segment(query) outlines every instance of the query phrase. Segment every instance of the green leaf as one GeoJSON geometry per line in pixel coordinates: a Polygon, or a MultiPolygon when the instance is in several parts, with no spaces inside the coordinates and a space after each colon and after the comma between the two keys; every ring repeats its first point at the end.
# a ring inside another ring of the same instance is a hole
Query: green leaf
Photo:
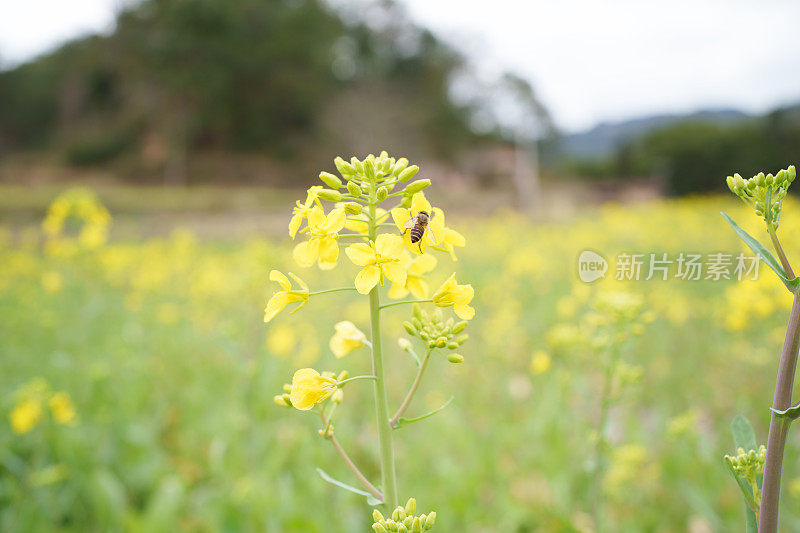
{"type": "Polygon", "coordinates": [[[381,505],[383,502],[375,497],[367,491],[359,489],[337,480],[329,475],[320,468],[315,468],[322,479],[330,483],[353,493],[366,497],[367,504],[373,506],[381,505]]]}
{"type": "Polygon", "coordinates": [[[757,254],[779,277],[791,292],[797,292],[800,287],[800,278],[789,279],[785,271],[780,263],[771,253],[767,248],[741,228],[725,213],[721,211],[721,215],[753,252],[757,254]]]}
{"type": "Polygon", "coordinates": [[[780,417],[790,418],[788,419],[794,420],[800,417],[800,402],[796,405],[781,411],[771,408],[772,411],[780,417]]]}
{"type": "Polygon", "coordinates": [[[737,415],[731,423],[731,427],[734,439],[735,447],[744,449],[746,451],[753,450],[757,450],[755,433],[748,419],[741,415],[737,415]]]}
{"type": "Polygon", "coordinates": [[[454,398],[451,396],[443,405],[438,408],[418,417],[412,418],[406,418],[400,417],[394,427],[395,429],[412,424],[430,417],[442,410],[450,404],[454,398]]]}

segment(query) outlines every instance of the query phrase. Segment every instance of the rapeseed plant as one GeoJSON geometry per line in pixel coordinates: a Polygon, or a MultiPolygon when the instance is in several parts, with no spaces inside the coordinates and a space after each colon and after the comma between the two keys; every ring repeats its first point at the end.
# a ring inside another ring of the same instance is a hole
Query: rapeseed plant
{"type": "Polygon", "coordinates": [[[476,310],[469,305],[474,297],[473,286],[458,284],[454,274],[429,298],[426,276],[437,267],[437,259],[426,253],[428,248],[449,254],[455,259],[454,248],[465,246],[465,240],[460,233],[444,225],[445,215],[441,209],[432,207],[422,191],[431,184],[427,179],[410,182],[419,169],[404,158],[396,159],[383,152],[378,156],[370,155],[362,160],[354,157],[348,162],[338,156],[334,162],[341,177],[322,171],[319,177],[328,188],[317,186],[309,188],[305,202],[296,202],[289,225],[289,236],[307,238],[295,246],[293,256],[299,267],[307,268],[317,264],[322,271],[337,267],[340,245],[352,264],[359,268],[349,286],[311,291],[304,281],[290,273],[299,288],[295,289],[285,275],[273,269],[270,278],[281,286],[268,301],[264,321],[269,323],[289,303],[299,303],[293,313],[323,293],[353,291],[369,297],[370,339],[350,321],[337,322],[329,346],[335,357],[340,358],[364,346],[371,348],[372,374],[350,377],[345,370],[338,375],[309,368],[297,369],[292,380],[275,399],[276,404],[308,411],[316,405],[322,426],[318,433],[332,445],[364,489],[358,489],[335,480],[320,470],[320,474],[325,480],[367,497],[369,504],[382,504],[392,515],[386,520],[376,508],[373,527],[375,531],[421,531],[433,528],[436,512],[415,516],[416,502],[412,497],[404,507],[400,507],[393,436],[394,429],[427,418],[445,406],[417,418],[406,418],[402,416],[410,405],[433,353],[445,349],[449,362],[460,363],[464,358],[454,351],[468,338],[463,332],[476,310]],[[336,437],[333,424],[336,409],[343,401],[342,387],[347,383],[361,379],[373,381],[381,468],[380,490],[368,480],[346,453],[336,437]],[[381,313],[388,308],[404,304],[413,304],[411,319],[403,324],[406,332],[420,340],[425,351],[420,358],[409,339],[399,338],[399,346],[417,361],[418,371],[408,392],[394,415],[390,415],[381,327],[381,313]],[[381,290],[387,280],[392,283],[389,298],[402,298],[410,294],[416,299],[381,304],[381,290]],[[419,306],[426,303],[442,308],[451,307],[461,322],[443,318],[441,308],[430,314],[419,306]],[[387,210],[380,205],[391,201],[397,204],[387,210]],[[333,203],[328,214],[324,202],[333,203]],[[386,222],[391,215],[394,224],[386,222]]]}

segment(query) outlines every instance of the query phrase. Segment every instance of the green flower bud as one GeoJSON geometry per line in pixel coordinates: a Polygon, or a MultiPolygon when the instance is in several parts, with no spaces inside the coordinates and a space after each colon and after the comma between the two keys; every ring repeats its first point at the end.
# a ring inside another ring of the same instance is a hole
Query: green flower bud
{"type": "Polygon", "coordinates": [[[453,334],[458,334],[464,331],[468,324],[468,321],[462,321],[457,323],[453,326],[451,330],[453,334]]]}
{"type": "Polygon", "coordinates": [[[432,529],[435,523],[436,517],[436,513],[437,512],[433,511],[427,516],[424,526],[426,530],[432,529]]]}
{"type": "Polygon", "coordinates": [[[405,507],[405,511],[407,515],[411,515],[412,516],[415,514],[416,510],[416,502],[415,498],[411,497],[407,502],[405,507]]]}
{"type": "Polygon", "coordinates": [[[410,528],[412,524],[413,520],[413,516],[405,516],[407,517],[403,520],[403,524],[408,528],[410,528]]]}
{"type": "Polygon", "coordinates": [[[398,531],[398,528],[396,522],[390,519],[391,520],[386,520],[387,529],[390,531],[394,532],[398,531]]]}
{"type": "Polygon", "coordinates": [[[387,533],[387,531],[385,527],[379,523],[373,523],[372,528],[375,532],[376,533],[387,533]]]}
{"type": "Polygon", "coordinates": [[[468,340],[469,336],[468,334],[464,334],[456,338],[456,342],[460,344],[462,344],[468,340]]]}
{"type": "Polygon", "coordinates": [[[401,507],[398,507],[393,510],[392,515],[392,521],[393,519],[396,523],[406,517],[403,514],[402,518],[400,512],[404,512],[401,507]]]}
{"type": "Polygon", "coordinates": [[[386,187],[382,186],[380,187],[379,187],[376,194],[377,196],[377,200],[380,202],[384,201],[387,198],[388,194],[388,190],[386,187]]]}
{"type": "Polygon", "coordinates": [[[376,176],[375,171],[374,161],[368,157],[363,163],[364,171],[364,176],[370,181],[374,181],[376,176]]]}
{"type": "Polygon", "coordinates": [[[394,166],[393,175],[397,176],[405,170],[409,162],[407,158],[403,157],[397,160],[394,166]]]}
{"type": "Polygon", "coordinates": [[[374,522],[379,522],[383,520],[384,518],[382,514],[378,509],[374,509],[372,514],[374,522]]]}
{"type": "Polygon", "coordinates": [[[431,181],[428,179],[420,179],[422,180],[417,180],[411,183],[405,188],[405,192],[407,195],[411,195],[424,189],[431,185],[431,181]]]}
{"type": "Polygon", "coordinates": [[[447,356],[448,361],[455,364],[462,363],[464,359],[460,354],[454,353],[452,353],[447,356]]]}
{"type": "Polygon", "coordinates": [[[279,406],[284,407],[291,407],[291,403],[290,400],[287,404],[287,400],[289,399],[287,394],[283,394],[281,395],[275,395],[273,398],[275,403],[279,406]]]}
{"type": "Polygon", "coordinates": [[[418,336],[418,332],[417,330],[411,322],[406,321],[402,324],[406,332],[410,335],[414,336],[418,336]]]}
{"type": "Polygon", "coordinates": [[[451,350],[454,350],[458,349],[459,345],[457,342],[451,342],[447,343],[446,347],[451,350]]]}
{"type": "Polygon", "coordinates": [[[353,202],[347,202],[344,207],[347,214],[354,215],[358,215],[363,212],[363,208],[360,204],[353,202]]]}
{"type": "Polygon", "coordinates": [[[291,393],[292,388],[290,384],[284,384],[282,388],[286,393],[291,393]]]}
{"type": "Polygon", "coordinates": [[[381,167],[381,172],[385,175],[390,175],[393,169],[392,166],[392,160],[387,157],[383,161],[383,163],[381,167]]]}
{"type": "Polygon", "coordinates": [[[422,530],[422,525],[421,521],[419,517],[415,517],[412,523],[411,529],[412,533],[420,533],[422,530]]]}
{"type": "Polygon", "coordinates": [[[321,189],[318,194],[319,198],[330,201],[335,202],[342,200],[342,195],[339,191],[327,189],[321,189]]]}
{"type": "Polygon", "coordinates": [[[344,370],[338,375],[337,380],[338,381],[343,381],[349,377],[349,372],[346,370],[344,370]]]}
{"type": "Polygon", "coordinates": [[[436,342],[437,347],[442,348],[444,348],[447,344],[447,339],[444,337],[439,337],[436,342]]]}
{"type": "Polygon", "coordinates": [[[330,173],[322,171],[319,175],[320,180],[324,182],[328,186],[334,189],[341,188],[343,185],[341,180],[336,176],[330,173]]]}
{"type": "Polygon", "coordinates": [[[351,164],[355,169],[357,174],[362,175],[364,175],[364,167],[363,163],[359,160],[357,158],[353,157],[351,160],[351,164]]]}
{"type": "Polygon", "coordinates": [[[353,176],[356,172],[355,168],[349,163],[342,158],[337,156],[334,160],[335,166],[342,176],[353,176]]]}
{"type": "Polygon", "coordinates": [[[399,524],[398,525],[398,530],[397,528],[398,533],[407,533],[408,531],[407,527],[402,523],[401,523],[399,524]]]}
{"type": "Polygon", "coordinates": [[[398,174],[398,178],[400,182],[405,182],[409,180],[415,176],[419,170],[419,167],[416,165],[411,165],[403,170],[398,174]]]}
{"type": "Polygon", "coordinates": [[[350,194],[355,197],[361,197],[363,193],[361,188],[355,183],[355,182],[351,181],[347,183],[347,189],[350,194]]]}
{"type": "Polygon", "coordinates": [[[733,177],[729,175],[726,179],[727,184],[729,188],[732,192],[735,192],[735,181],[733,177]]]}
{"type": "Polygon", "coordinates": [[[796,175],[796,170],[794,165],[790,165],[786,170],[787,170],[787,178],[790,183],[795,179],[796,175]]]}

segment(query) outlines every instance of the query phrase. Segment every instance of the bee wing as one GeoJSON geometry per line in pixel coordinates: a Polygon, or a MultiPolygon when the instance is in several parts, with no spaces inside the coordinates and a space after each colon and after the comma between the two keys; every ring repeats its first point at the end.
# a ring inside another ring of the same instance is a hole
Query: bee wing
{"type": "Polygon", "coordinates": [[[430,229],[429,227],[427,228],[426,229],[426,233],[427,233],[432,245],[435,246],[437,245],[437,241],[433,233],[430,229]]]}
{"type": "Polygon", "coordinates": [[[417,217],[415,216],[411,218],[402,226],[406,229],[410,229],[414,227],[416,225],[417,221],[417,217]]]}

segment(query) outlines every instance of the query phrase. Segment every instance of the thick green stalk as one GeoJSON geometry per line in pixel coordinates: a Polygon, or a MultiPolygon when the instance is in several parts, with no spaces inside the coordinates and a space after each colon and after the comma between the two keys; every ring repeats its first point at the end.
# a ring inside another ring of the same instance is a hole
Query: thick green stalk
{"type": "MultiPolygon", "coordinates": [[[[376,378],[374,382],[374,387],[378,433],[379,438],[383,493],[386,509],[392,510],[398,506],[398,500],[392,428],[390,424],[390,418],[381,340],[379,285],[377,285],[369,292],[372,345],[372,373],[376,378]]],[[[377,229],[374,222],[375,216],[374,196],[370,201],[369,210],[370,217],[369,228],[370,238],[374,241],[377,235],[377,229]]]]}
{"type": "MultiPolygon", "coordinates": [[[[770,421],[758,524],[758,533],[776,533],[778,529],[778,520],[782,471],[789,421],[773,412],[770,421]]],[[[795,295],[791,311],[785,339],[780,360],[772,408],[776,410],[784,410],[791,406],[791,398],[798,353],[798,345],[800,341],[800,295],[795,295]]]]}

